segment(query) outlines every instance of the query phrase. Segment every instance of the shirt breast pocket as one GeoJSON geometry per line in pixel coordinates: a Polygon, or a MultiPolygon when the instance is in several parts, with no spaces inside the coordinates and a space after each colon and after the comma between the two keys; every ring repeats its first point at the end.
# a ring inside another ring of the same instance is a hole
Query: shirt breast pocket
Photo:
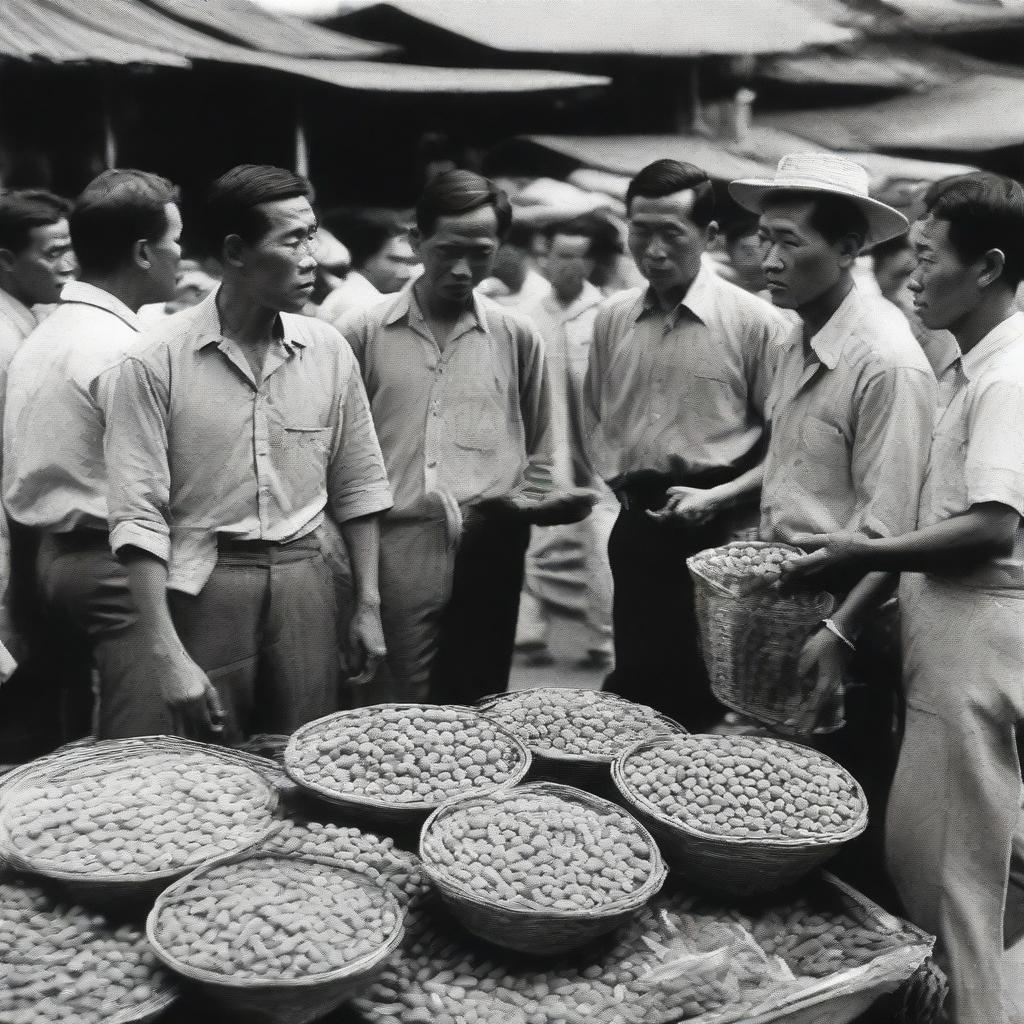
{"type": "Polygon", "coordinates": [[[794,475],[799,486],[811,493],[821,494],[834,490],[844,490],[849,484],[849,453],[845,436],[837,427],[815,417],[807,416],[801,424],[799,450],[794,462],[794,475]]]}
{"type": "Polygon", "coordinates": [[[933,434],[924,490],[931,495],[930,513],[944,517],[960,514],[968,509],[968,499],[965,472],[967,442],[962,432],[952,430],[933,434]]]}
{"type": "Polygon", "coordinates": [[[491,452],[496,450],[502,438],[505,414],[494,396],[483,394],[462,396],[452,404],[445,419],[453,441],[458,447],[474,451],[491,452]]]}
{"type": "Polygon", "coordinates": [[[326,486],[326,468],[331,436],[331,427],[284,424],[280,436],[282,468],[286,483],[294,490],[292,496],[297,507],[309,500],[326,486]]]}

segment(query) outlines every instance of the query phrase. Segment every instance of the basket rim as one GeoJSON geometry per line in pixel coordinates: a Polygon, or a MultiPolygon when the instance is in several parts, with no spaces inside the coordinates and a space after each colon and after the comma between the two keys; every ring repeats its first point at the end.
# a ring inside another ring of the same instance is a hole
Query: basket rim
{"type": "MultiPolygon", "coordinates": [[[[524,694],[553,690],[592,695],[613,705],[624,704],[649,710],[656,720],[665,725],[666,734],[687,734],[688,730],[677,722],[647,705],[637,703],[615,694],[579,687],[535,686],[518,690],[488,695],[477,701],[474,707],[480,709],[483,714],[490,714],[495,706],[505,700],[511,701],[524,694]]],[[[622,751],[609,754],[575,754],[542,745],[539,741],[521,739],[533,756],[570,764],[603,766],[612,764],[622,751]]],[[[661,735],[661,731],[657,730],[651,735],[661,735]]]]}
{"type": "Polygon", "coordinates": [[[412,702],[393,702],[339,711],[305,724],[292,734],[283,756],[284,769],[289,778],[302,788],[340,806],[397,813],[428,814],[449,800],[460,798],[461,794],[452,794],[439,800],[417,801],[384,800],[359,794],[342,793],[315,780],[305,778],[293,763],[298,746],[314,729],[334,720],[383,708],[399,709],[414,708],[430,709],[443,708],[465,712],[484,719],[502,733],[519,756],[521,763],[505,782],[476,786],[465,795],[483,794],[516,786],[527,774],[532,764],[532,755],[527,745],[505,727],[489,718],[476,708],[464,705],[435,705],[412,702]]]}
{"type": "Polygon", "coordinates": [[[524,920],[577,921],[598,920],[634,911],[645,904],[663,885],[667,876],[667,866],[656,841],[646,827],[625,809],[610,801],[583,790],[562,783],[534,782],[495,794],[482,794],[448,801],[433,812],[421,828],[418,853],[423,870],[434,883],[462,902],[524,920]],[[549,908],[525,908],[496,899],[487,899],[446,874],[443,868],[435,866],[425,848],[431,833],[441,821],[452,814],[470,811],[473,803],[536,794],[557,796],[566,801],[598,809],[610,809],[629,820],[636,831],[645,842],[651,855],[651,869],[647,880],[632,893],[603,907],[572,911],[549,908]]]}
{"type": "MultiPolygon", "coordinates": [[[[661,826],[678,831],[695,839],[728,845],[736,848],[778,850],[816,849],[835,846],[848,842],[863,832],[868,822],[868,803],[861,785],[842,765],[813,748],[789,740],[772,737],[754,737],[759,742],[780,745],[808,752],[833,763],[853,785],[859,802],[859,811],[855,822],[844,831],[825,836],[728,836],[698,828],[684,821],[671,817],[645,797],[635,791],[625,777],[625,763],[645,746],[657,744],[662,738],[642,741],[621,755],[612,766],[612,777],[617,789],[627,802],[658,822],[661,826]]],[[[733,737],[711,734],[688,734],[684,737],[670,737],[668,741],[712,739],[729,742],[733,737]]]]}
{"type": "Polygon", "coordinates": [[[405,913],[394,894],[386,887],[375,882],[365,874],[329,858],[303,854],[291,854],[274,851],[259,851],[240,854],[220,863],[201,866],[176,881],[158,896],[146,919],[145,935],[154,953],[166,966],[189,980],[239,991],[254,991],[285,988],[294,989],[313,988],[347,980],[371,970],[395,951],[403,941],[405,930],[405,913]],[[307,974],[297,978],[257,979],[238,980],[236,976],[217,973],[182,962],[168,952],[156,936],[160,913],[172,902],[172,897],[209,871],[233,863],[239,864],[255,860],[281,860],[322,864],[337,872],[357,879],[364,888],[377,892],[393,910],[396,922],[394,930],[375,949],[341,968],[313,975],[307,974]]]}
{"type": "MultiPolygon", "coordinates": [[[[686,558],[685,562],[690,575],[722,595],[738,600],[777,588],[776,582],[755,589],[749,593],[735,592],[709,576],[696,564],[708,555],[737,547],[784,548],[796,556],[807,555],[806,551],[798,546],[782,542],[755,541],[732,541],[696,552],[686,558]]],[[[806,598],[813,596],[815,602],[823,606],[822,614],[827,615],[833,610],[835,603],[835,595],[828,591],[820,588],[794,588],[793,592],[801,595],[806,598]]],[[[781,595],[780,600],[785,601],[785,595],[781,595]]]]}
{"type": "Polygon", "coordinates": [[[173,736],[150,736],[100,741],[92,745],[50,755],[28,764],[15,780],[4,779],[0,792],[4,799],[0,805],[0,856],[14,867],[59,881],[101,885],[127,885],[146,884],[175,879],[183,874],[204,866],[211,866],[258,847],[276,826],[275,813],[279,805],[279,791],[249,762],[256,756],[173,736]],[[10,799],[21,787],[34,785],[36,778],[60,766],[66,766],[69,772],[84,765],[115,759],[124,765],[126,755],[180,754],[184,752],[204,754],[221,763],[230,763],[252,774],[253,789],[261,791],[264,797],[262,809],[266,814],[266,821],[246,842],[231,852],[151,872],[120,872],[89,870],[70,870],[56,862],[26,855],[15,846],[7,824],[10,799]],[[150,746],[142,745],[147,741],[156,741],[150,746]]]}

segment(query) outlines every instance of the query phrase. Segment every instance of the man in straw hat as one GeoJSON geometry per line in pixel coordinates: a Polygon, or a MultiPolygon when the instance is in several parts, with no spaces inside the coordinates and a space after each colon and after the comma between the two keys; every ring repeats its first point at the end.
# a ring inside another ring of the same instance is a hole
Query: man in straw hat
{"type": "Polygon", "coordinates": [[[1022,783],[1018,743],[1024,717],[1024,427],[1024,315],[1015,308],[1015,292],[1024,275],[1024,186],[1000,176],[978,172],[936,182],[925,195],[926,214],[916,227],[917,268],[909,282],[918,314],[927,329],[952,331],[959,347],[939,370],[939,405],[920,508],[920,528],[900,537],[869,538],[848,531],[794,538],[803,546],[819,549],[789,566],[793,578],[811,578],[844,570],[903,572],[901,596],[906,727],[886,823],[888,864],[909,917],[939,936],[949,966],[956,1024],[1006,1024],[1009,1018],[1003,996],[1003,927],[1012,851],[1021,852],[1020,808],[1022,783]]]}
{"type": "Polygon", "coordinates": [[[746,505],[734,503],[733,482],[763,458],[765,436],[762,409],[768,393],[773,345],[785,337],[789,322],[767,302],[725,281],[704,265],[702,257],[716,233],[713,187],[705,171],[690,164],[663,158],[642,169],[627,188],[628,246],[648,285],[616,295],[597,313],[584,393],[596,468],[617,496],[621,505],[608,546],[614,586],[613,617],[615,669],[604,685],[607,690],[658,708],[694,731],[704,731],[722,717],[723,708],[714,700],[698,645],[692,584],[684,566],[687,555],[726,542],[737,528],[751,525],[756,517],[753,494],[746,494],[746,505]]]}

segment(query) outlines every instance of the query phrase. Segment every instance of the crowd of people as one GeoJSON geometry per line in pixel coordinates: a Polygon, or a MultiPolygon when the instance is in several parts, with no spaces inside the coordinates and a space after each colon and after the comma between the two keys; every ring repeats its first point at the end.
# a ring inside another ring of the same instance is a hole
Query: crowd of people
{"type": "Polygon", "coordinates": [[[903,731],[884,831],[887,868],[905,914],[941,939],[958,1024],[1007,1024],[1000,966],[1011,859],[1022,852],[1019,732],[1024,713],[1024,327],[1014,296],[1024,274],[1024,187],[980,171],[930,186],[916,222],[870,196],[866,171],[842,157],[820,153],[785,156],[772,178],[732,181],[728,191],[747,215],[724,234],[732,281],[709,254],[719,246],[714,185],[699,167],[664,158],[642,169],[628,185],[625,241],[638,283],[621,288],[618,233],[599,217],[577,217],[523,231],[502,188],[474,172],[448,169],[426,184],[409,226],[391,214],[350,210],[334,222],[341,255],[317,261],[324,237],[308,181],[279,167],[239,165],[210,185],[194,236],[208,262],[182,271],[182,222],[175,185],[150,172],[106,170],[72,203],[38,190],[0,195],[3,595],[0,707],[5,735],[120,737],[170,733],[235,744],[257,733],[284,733],[343,706],[388,701],[471,702],[507,687],[515,646],[539,661],[546,656],[545,550],[569,538],[581,553],[586,664],[607,671],[605,689],[656,708],[695,732],[719,727],[726,710],[715,699],[702,661],[687,556],[737,537],[789,542],[809,552],[786,565],[787,586],[826,585],[837,606],[806,641],[799,669],[814,680],[813,695],[787,728],[870,775],[891,739],[893,694],[901,694],[903,731]],[[874,251],[880,289],[857,284],[864,253],[874,251]]]}

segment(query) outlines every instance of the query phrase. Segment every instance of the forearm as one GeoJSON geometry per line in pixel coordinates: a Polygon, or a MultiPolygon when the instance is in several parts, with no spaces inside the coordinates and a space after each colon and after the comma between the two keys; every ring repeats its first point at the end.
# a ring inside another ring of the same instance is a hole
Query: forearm
{"type": "Polygon", "coordinates": [[[846,597],[831,615],[832,620],[845,637],[852,640],[861,632],[871,614],[891,596],[898,583],[898,574],[885,572],[871,572],[864,576],[850,591],[846,597]]]}
{"type": "Polygon", "coordinates": [[[139,548],[127,547],[118,552],[125,567],[130,588],[141,626],[149,638],[152,652],[158,655],[178,655],[184,650],[172,620],[167,599],[168,568],[165,562],[150,553],[139,548]]]}
{"type": "Polygon", "coordinates": [[[749,469],[733,480],[709,489],[708,495],[717,509],[722,510],[727,509],[754,499],[760,492],[764,474],[764,465],[763,461],[749,469]]]}
{"type": "Polygon", "coordinates": [[[338,525],[348,552],[351,568],[356,599],[361,604],[378,606],[380,602],[379,579],[379,555],[380,541],[379,518],[377,514],[352,519],[338,525]]]}

